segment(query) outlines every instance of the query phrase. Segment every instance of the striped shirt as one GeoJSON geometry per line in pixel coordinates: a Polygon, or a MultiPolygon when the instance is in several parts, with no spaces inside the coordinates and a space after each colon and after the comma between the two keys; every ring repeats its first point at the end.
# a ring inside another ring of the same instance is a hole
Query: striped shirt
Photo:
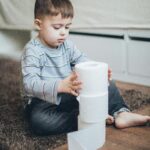
{"type": "Polygon", "coordinates": [[[52,103],[57,105],[60,103],[61,99],[60,95],[57,92],[59,81],[69,76],[73,69],[73,66],[78,63],[85,61],[88,61],[88,59],[82,52],[78,50],[74,44],[71,41],[67,40],[57,48],[51,48],[42,44],[38,38],[36,38],[29,41],[24,48],[24,49],[21,61],[22,69],[22,75],[24,96],[31,97],[36,97],[52,103]]]}

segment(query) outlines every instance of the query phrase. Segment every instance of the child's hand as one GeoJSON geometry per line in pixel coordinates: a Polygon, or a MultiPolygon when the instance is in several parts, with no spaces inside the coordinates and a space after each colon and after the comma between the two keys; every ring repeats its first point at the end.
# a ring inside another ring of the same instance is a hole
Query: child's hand
{"type": "Polygon", "coordinates": [[[65,80],[60,81],[60,83],[58,87],[58,92],[61,93],[67,93],[71,94],[75,96],[78,96],[79,95],[78,90],[82,89],[81,88],[81,83],[82,85],[81,81],[78,81],[77,78],[78,77],[76,73],[74,71],[71,75],[64,79],[65,80]]]}
{"type": "Polygon", "coordinates": [[[112,80],[112,71],[109,67],[108,69],[108,79],[109,81],[112,80]]]}

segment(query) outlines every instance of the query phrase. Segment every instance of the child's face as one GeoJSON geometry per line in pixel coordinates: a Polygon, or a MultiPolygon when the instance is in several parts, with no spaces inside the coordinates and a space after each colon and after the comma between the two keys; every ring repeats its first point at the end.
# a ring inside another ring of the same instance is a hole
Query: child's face
{"type": "Polygon", "coordinates": [[[59,45],[63,43],[68,36],[70,27],[72,22],[72,18],[63,18],[62,19],[61,14],[60,14],[56,16],[51,17],[53,16],[47,16],[43,18],[40,20],[37,19],[37,21],[39,21],[38,25],[39,29],[39,37],[42,42],[50,47],[55,48],[59,46],[59,45]]]}

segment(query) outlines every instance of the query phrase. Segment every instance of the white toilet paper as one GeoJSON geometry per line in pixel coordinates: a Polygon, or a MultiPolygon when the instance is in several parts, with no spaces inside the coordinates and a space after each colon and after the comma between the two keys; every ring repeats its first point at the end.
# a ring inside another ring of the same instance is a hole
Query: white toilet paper
{"type": "Polygon", "coordinates": [[[92,96],[88,95],[80,95],[79,98],[80,99],[79,102],[79,111],[80,117],[82,121],[90,123],[99,122],[101,120],[105,120],[108,116],[108,93],[104,93],[104,94],[92,96]]]}
{"type": "Polygon", "coordinates": [[[68,146],[69,150],[95,150],[103,146],[103,145],[105,141],[106,128],[105,121],[108,115],[108,65],[104,63],[89,61],[91,62],[87,62],[81,63],[75,66],[75,70],[79,76],[79,80],[82,81],[82,89],[78,98],[79,104],[79,112],[80,116],[78,118],[78,131],[74,132],[68,134],[68,146]]]}
{"type": "Polygon", "coordinates": [[[88,128],[96,124],[99,124],[100,128],[99,132],[104,133],[103,131],[106,129],[104,129],[106,125],[105,126],[106,122],[105,124],[106,120],[99,120],[99,122],[95,123],[88,123],[81,120],[80,115],[78,117],[78,130],[80,130],[88,128]]]}
{"type": "Polygon", "coordinates": [[[91,124],[91,126],[87,128],[85,128],[81,130],[71,133],[70,133],[66,136],[68,136],[68,144],[69,150],[96,150],[101,147],[102,147],[105,141],[105,122],[103,121],[95,124],[91,124]]]}
{"type": "Polygon", "coordinates": [[[85,62],[78,64],[75,66],[75,70],[79,76],[79,80],[82,81],[82,91],[81,89],[80,94],[87,95],[93,95],[107,92],[108,88],[108,65],[106,63],[90,61],[89,62],[85,62]]]}
{"type": "Polygon", "coordinates": [[[80,115],[78,117],[78,130],[81,130],[92,126],[94,124],[92,123],[87,123],[81,120],[80,115]]]}

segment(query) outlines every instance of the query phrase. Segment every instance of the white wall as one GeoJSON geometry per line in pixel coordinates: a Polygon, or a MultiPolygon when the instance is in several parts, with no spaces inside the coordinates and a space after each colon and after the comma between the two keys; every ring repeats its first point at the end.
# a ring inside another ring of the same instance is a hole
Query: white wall
{"type": "Polygon", "coordinates": [[[150,31],[128,30],[123,30],[121,31],[115,32],[115,33],[111,31],[109,33],[110,37],[105,37],[105,35],[94,36],[73,34],[70,37],[76,44],[79,49],[80,49],[84,52],[91,58],[97,61],[107,62],[112,69],[113,71],[113,78],[117,80],[128,82],[145,85],[150,86],[150,66],[149,68],[150,62],[150,31]]]}
{"type": "Polygon", "coordinates": [[[20,59],[20,56],[23,48],[25,44],[30,38],[30,32],[19,30],[0,30],[0,56],[3,57],[9,57],[15,59],[20,59]]]}

